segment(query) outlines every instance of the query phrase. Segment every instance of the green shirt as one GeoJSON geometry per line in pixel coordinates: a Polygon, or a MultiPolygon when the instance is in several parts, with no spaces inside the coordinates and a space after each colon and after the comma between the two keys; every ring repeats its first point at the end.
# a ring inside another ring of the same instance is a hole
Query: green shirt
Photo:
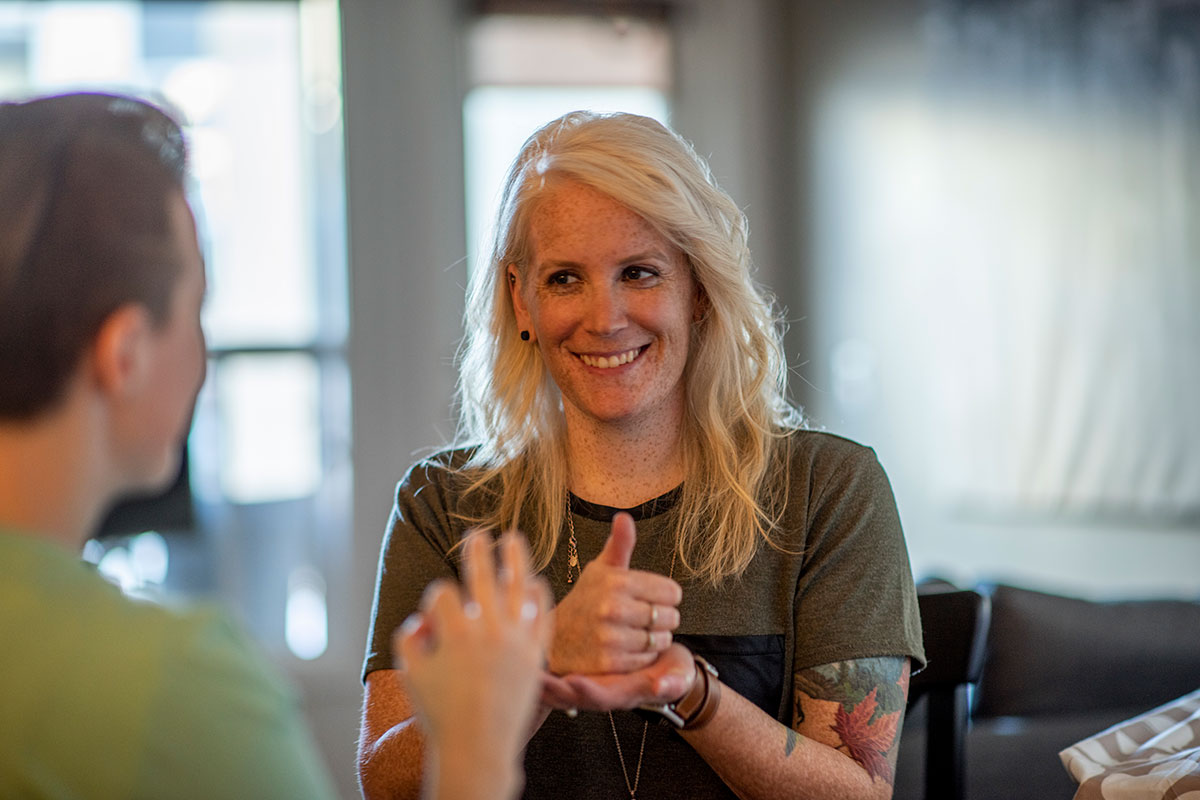
{"type": "Polygon", "coordinates": [[[333,798],[332,787],[304,726],[295,701],[250,642],[220,614],[209,611],[179,613],[128,598],[80,559],[48,541],[0,530],[0,740],[0,796],[54,798],[333,798]]]}

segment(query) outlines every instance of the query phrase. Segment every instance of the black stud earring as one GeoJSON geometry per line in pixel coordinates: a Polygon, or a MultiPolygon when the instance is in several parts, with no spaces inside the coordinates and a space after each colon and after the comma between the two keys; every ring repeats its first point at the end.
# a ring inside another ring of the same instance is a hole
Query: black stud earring
{"type": "Polygon", "coordinates": [[[520,333],[520,338],[524,341],[530,341],[530,334],[528,330],[522,330],[520,333]]]}

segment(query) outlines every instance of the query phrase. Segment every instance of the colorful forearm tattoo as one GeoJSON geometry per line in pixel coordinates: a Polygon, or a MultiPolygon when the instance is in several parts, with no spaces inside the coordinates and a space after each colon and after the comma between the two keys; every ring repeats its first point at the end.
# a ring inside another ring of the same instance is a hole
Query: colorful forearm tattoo
{"type": "Polygon", "coordinates": [[[871,777],[892,784],[900,731],[906,703],[909,677],[909,661],[903,657],[878,657],[838,662],[799,671],[794,678],[794,729],[785,741],[785,754],[790,755],[795,750],[800,734],[833,747],[847,755],[864,768],[871,777]]]}

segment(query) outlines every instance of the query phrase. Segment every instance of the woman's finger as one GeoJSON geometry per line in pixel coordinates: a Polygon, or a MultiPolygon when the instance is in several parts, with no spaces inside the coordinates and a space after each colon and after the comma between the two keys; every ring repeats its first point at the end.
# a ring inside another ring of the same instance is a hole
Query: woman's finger
{"type": "Polygon", "coordinates": [[[677,607],[673,606],[651,603],[648,610],[646,627],[651,630],[666,631],[673,631],[679,626],[681,619],[680,613],[677,607]]]}
{"type": "Polygon", "coordinates": [[[662,632],[672,631],[676,629],[680,623],[680,614],[677,608],[673,606],[647,602],[640,600],[630,600],[617,606],[617,612],[613,621],[630,627],[662,632]]]}
{"type": "Polygon", "coordinates": [[[669,577],[657,573],[635,570],[629,572],[625,584],[628,594],[632,597],[647,604],[651,603],[666,606],[676,606],[682,601],[682,589],[678,582],[669,577]]]}
{"type": "Polygon", "coordinates": [[[689,688],[695,669],[690,652],[680,645],[674,645],[649,664],[618,674],[594,675],[568,675],[561,678],[576,694],[575,698],[580,709],[601,710],[615,710],[621,708],[632,708],[644,703],[668,702],[679,697],[689,688]]]}
{"type": "Polygon", "coordinates": [[[622,649],[631,653],[652,653],[656,654],[665,650],[670,646],[673,640],[672,634],[668,631],[658,631],[641,628],[623,628],[620,635],[624,645],[622,649]]]}
{"type": "MultiPolygon", "coordinates": [[[[667,631],[652,631],[642,628],[623,626],[606,626],[597,632],[598,647],[601,656],[614,660],[630,654],[649,654],[652,659],[673,644],[672,634],[667,631]]],[[[620,667],[610,665],[606,668],[597,671],[621,671],[620,667]]]]}
{"type": "Polygon", "coordinates": [[[564,678],[556,676],[543,672],[541,678],[541,704],[549,708],[567,711],[572,710],[578,710],[580,705],[580,699],[577,693],[564,678]]]}
{"type": "Polygon", "coordinates": [[[597,561],[611,567],[628,569],[631,556],[636,543],[636,527],[631,515],[626,512],[620,512],[613,516],[611,527],[611,533],[601,552],[597,557],[597,561]]]}

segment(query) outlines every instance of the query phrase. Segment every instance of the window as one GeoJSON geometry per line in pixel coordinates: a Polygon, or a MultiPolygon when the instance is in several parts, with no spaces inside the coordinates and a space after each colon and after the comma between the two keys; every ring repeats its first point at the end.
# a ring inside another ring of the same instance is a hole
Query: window
{"type": "Polygon", "coordinates": [[[176,591],[220,594],[269,648],[281,651],[286,641],[299,656],[312,659],[325,649],[323,563],[346,542],[349,513],[349,379],[344,352],[347,324],[338,24],[334,0],[275,2],[0,2],[0,92],[6,99],[86,88],[126,92],[172,106],[183,119],[192,154],[190,194],[207,263],[209,288],[203,320],[210,347],[209,377],[200,395],[189,446],[192,485],[197,499],[198,535],[160,538],[140,536],[89,553],[132,590],[163,582],[176,591]]]}
{"type": "Polygon", "coordinates": [[[599,112],[627,111],[667,122],[671,56],[669,33],[662,23],[640,19],[559,16],[553,17],[496,14],[479,17],[468,30],[468,90],[463,110],[469,265],[485,255],[490,246],[490,231],[506,171],[527,137],[545,123],[572,110],[586,109],[599,112]]]}

